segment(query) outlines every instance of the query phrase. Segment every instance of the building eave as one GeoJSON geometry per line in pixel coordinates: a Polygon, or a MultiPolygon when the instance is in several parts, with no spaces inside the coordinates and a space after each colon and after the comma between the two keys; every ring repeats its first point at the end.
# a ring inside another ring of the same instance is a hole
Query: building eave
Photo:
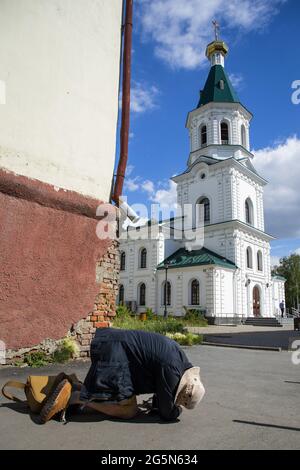
{"type": "Polygon", "coordinates": [[[211,102],[196,108],[189,112],[187,116],[186,123],[186,128],[189,128],[190,124],[190,120],[200,112],[198,111],[208,110],[211,108],[215,108],[215,109],[224,107],[225,106],[230,107],[233,109],[237,109],[241,108],[245,112],[246,116],[249,121],[253,118],[253,115],[242,103],[238,102],[211,102]]]}

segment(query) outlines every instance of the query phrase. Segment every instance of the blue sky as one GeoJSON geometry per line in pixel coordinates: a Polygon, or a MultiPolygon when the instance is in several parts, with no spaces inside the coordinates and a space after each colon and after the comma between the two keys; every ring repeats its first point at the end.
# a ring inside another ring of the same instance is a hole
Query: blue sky
{"type": "Polygon", "coordinates": [[[223,0],[135,0],[134,20],[131,132],[129,155],[129,168],[124,192],[130,204],[158,202],[167,204],[174,202],[175,188],[169,183],[169,177],[185,169],[189,151],[188,133],[185,127],[186,114],[197,106],[200,88],[204,85],[210,66],[204,55],[207,43],[213,40],[212,19],[217,18],[221,26],[221,38],[227,42],[230,49],[225,65],[241,101],[254,115],[251,127],[251,147],[255,154],[254,164],[258,170],[269,182],[265,192],[266,231],[279,238],[272,245],[273,260],[300,249],[300,163],[300,106],[292,103],[292,83],[300,78],[300,1],[293,0],[229,0],[225,10],[223,0]]]}

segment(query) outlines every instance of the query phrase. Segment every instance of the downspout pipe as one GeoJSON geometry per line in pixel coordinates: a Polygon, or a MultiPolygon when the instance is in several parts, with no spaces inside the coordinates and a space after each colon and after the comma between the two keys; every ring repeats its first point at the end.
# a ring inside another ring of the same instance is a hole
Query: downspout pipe
{"type": "Polygon", "coordinates": [[[125,22],[123,26],[124,36],[123,61],[122,99],[122,114],[121,121],[120,144],[120,154],[112,198],[113,202],[123,211],[125,211],[128,217],[132,220],[136,220],[138,217],[120,197],[122,193],[128,157],[129,134],[130,120],[130,99],[131,77],[131,64],[132,42],[133,16],[133,0],[126,0],[125,22]]]}

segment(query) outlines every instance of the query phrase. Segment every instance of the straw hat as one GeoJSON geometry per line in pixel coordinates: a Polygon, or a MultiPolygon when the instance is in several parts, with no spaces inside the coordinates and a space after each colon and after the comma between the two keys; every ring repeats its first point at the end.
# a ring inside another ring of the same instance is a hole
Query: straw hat
{"type": "Polygon", "coordinates": [[[188,409],[192,409],[196,407],[202,399],[205,393],[205,390],[200,378],[200,367],[193,367],[186,370],[183,375],[179,383],[176,394],[175,399],[176,405],[181,405],[188,409]]]}

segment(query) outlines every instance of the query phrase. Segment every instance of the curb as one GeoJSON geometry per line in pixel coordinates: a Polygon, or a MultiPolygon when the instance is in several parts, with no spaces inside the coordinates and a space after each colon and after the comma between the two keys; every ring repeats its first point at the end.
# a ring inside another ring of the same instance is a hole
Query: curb
{"type": "Polygon", "coordinates": [[[222,347],[233,348],[242,349],[259,350],[266,351],[281,352],[283,348],[279,347],[274,347],[260,346],[240,345],[236,344],[216,343],[206,341],[202,341],[202,345],[209,346],[222,347]]]}

